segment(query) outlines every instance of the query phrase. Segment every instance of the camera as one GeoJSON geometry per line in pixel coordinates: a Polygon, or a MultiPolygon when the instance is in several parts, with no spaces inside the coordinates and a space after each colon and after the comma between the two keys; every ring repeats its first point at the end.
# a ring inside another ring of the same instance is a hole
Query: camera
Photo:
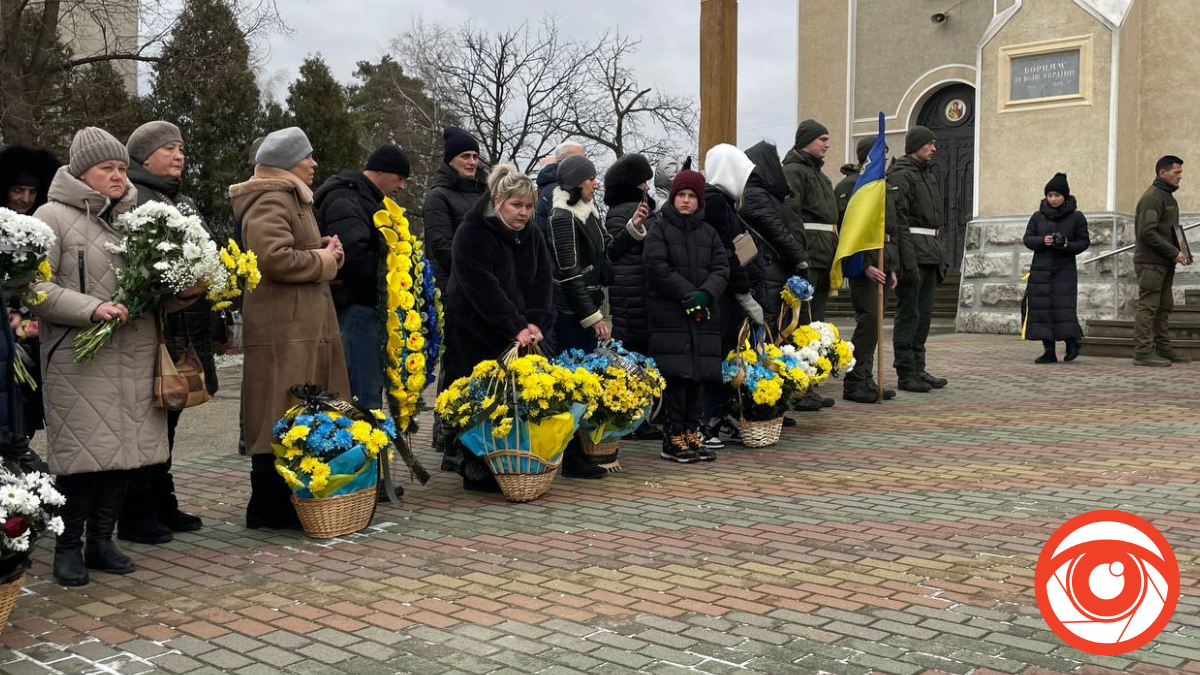
{"type": "Polygon", "coordinates": [[[941,24],[945,23],[948,19],[947,13],[939,12],[931,15],[930,21],[935,24],[941,24]]]}
{"type": "Polygon", "coordinates": [[[1062,233],[1058,232],[1054,232],[1052,235],[1052,246],[1055,248],[1061,249],[1066,247],[1066,237],[1062,233]]]}

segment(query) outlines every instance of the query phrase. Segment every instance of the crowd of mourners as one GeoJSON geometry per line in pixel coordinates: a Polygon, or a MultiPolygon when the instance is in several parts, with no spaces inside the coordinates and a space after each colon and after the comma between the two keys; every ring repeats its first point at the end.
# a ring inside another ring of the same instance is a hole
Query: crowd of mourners
{"type": "MultiPolygon", "coordinates": [[[[414,223],[433,268],[445,311],[445,346],[438,379],[439,389],[512,346],[537,344],[546,355],[593,348],[611,338],[654,359],[667,384],[661,413],[637,430],[637,438],[661,440],[661,457],[678,463],[709,462],[738,432],[726,417],[721,365],[746,321],[775,327],[783,310],[779,294],[791,276],[804,276],[817,288],[804,320],[824,321],[840,222],[875,138],[864,138],[836,187],[824,173],[829,131],[806,119],[784,157],[766,141],[744,151],[725,143],[706,150],[702,174],[685,158],[626,155],[611,163],[602,177],[581,144],[567,140],[557,147],[534,178],[509,163],[486,167],[477,140],[460,128],[445,129],[442,161],[414,223]],[[745,262],[737,254],[735,239],[753,236],[759,255],[745,262]]],[[[54,557],[54,576],[62,585],[85,585],[89,569],[125,575],[135,568],[113,538],[154,545],[203,526],[201,519],[180,509],[170,463],[181,412],[154,408],[152,389],[159,331],[175,359],[191,345],[201,359],[209,393],[219,387],[214,355],[228,341],[229,326],[195,287],[177,294],[161,327],[149,316],[116,333],[90,363],[75,363],[70,354],[72,336],[99,321],[128,319],[128,308],[113,302],[118,217],[152,200],[196,212],[183,181],[187,145],[176,124],[155,120],[138,128],[124,143],[97,127],[77,132],[64,165],[44,150],[7,146],[0,150],[0,195],[8,209],[42,219],[57,237],[49,256],[51,278],[35,287],[47,300],[32,309],[9,297],[0,362],[6,376],[0,396],[0,427],[9,439],[28,439],[44,428],[48,468],[67,500],[54,557]],[[18,386],[10,375],[14,340],[34,356],[38,389],[18,386]]],[[[299,528],[288,486],[274,468],[273,425],[289,404],[288,387],[307,382],[381,409],[385,375],[379,299],[381,236],[373,221],[384,200],[407,189],[410,163],[397,145],[381,145],[366,162],[313,186],[318,154],[301,128],[273,131],[250,146],[246,180],[228,191],[242,244],[257,254],[263,282],[243,300],[242,325],[241,451],[251,457],[248,528],[299,528]]],[[[872,372],[879,288],[898,293],[893,359],[900,389],[923,394],[948,384],[925,369],[933,290],[947,273],[941,248],[942,198],[931,168],[937,140],[928,129],[914,126],[889,171],[884,260],[870,255],[848,285],[856,315],[855,366],[843,381],[844,400],[874,404],[879,394],[872,372]]],[[[1026,240],[1035,251],[1033,283],[1061,281],[1088,244],[1087,229],[1062,174],[1050,182],[1026,240]]],[[[1079,353],[1073,296],[1054,291],[1032,305],[1030,339],[1067,341],[1067,360],[1079,353]]],[[[489,470],[434,422],[433,441],[445,471],[459,473],[467,490],[499,490],[489,470]]],[[[602,479],[606,471],[588,462],[577,439],[565,450],[561,473],[570,478],[602,479]]],[[[792,406],[814,412],[835,402],[814,391],[792,406]]],[[[1179,159],[1155,185],[1178,184],[1179,159]]]]}

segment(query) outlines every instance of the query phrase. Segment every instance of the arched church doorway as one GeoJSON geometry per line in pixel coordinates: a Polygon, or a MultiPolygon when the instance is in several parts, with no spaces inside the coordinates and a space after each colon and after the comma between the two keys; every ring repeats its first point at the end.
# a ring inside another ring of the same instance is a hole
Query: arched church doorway
{"type": "Polygon", "coordinates": [[[933,171],[942,190],[945,220],[941,232],[945,260],[952,273],[958,273],[963,259],[967,224],[973,214],[974,162],[975,90],[971,85],[953,83],[932,95],[920,110],[915,123],[931,128],[937,138],[937,151],[933,159],[933,171]]]}

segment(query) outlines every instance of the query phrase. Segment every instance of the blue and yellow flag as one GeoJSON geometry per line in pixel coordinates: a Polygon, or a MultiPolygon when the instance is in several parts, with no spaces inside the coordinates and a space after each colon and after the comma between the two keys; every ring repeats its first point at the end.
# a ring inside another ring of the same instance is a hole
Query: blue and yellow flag
{"type": "Polygon", "coordinates": [[[830,274],[831,289],[840,289],[843,279],[843,265],[847,275],[854,276],[862,275],[862,252],[882,249],[885,241],[885,222],[887,186],[885,176],[885,129],[884,114],[879,112],[879,133],[856,182],[840,227],[838,245],[830,274]]]}

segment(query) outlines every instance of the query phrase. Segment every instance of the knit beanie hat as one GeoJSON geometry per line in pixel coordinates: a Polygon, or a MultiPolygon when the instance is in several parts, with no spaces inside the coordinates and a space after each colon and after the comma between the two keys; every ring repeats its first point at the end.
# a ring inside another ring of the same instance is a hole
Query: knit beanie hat
{"type": "Polygon", "coordinates": [[[183,142],[182,136],[178,127],[170,122],[162,121],[152,121],[138,127],[130,136],[126,145],[130,158],[140,164],[144,164],[149,157],[160,148],[172,142],[183,142]]]}
{"type": "Polygon", "coordinates": [[[252,170],[257,164],[257,153],[265,139],[265,136],[260,136],[254,140],[248,149],[248,165],[252,170]]]}
{"type": "Polygon", "coordinates": [[[408,159],[399,147],[393,144],[385,144],[377,148],[369,157],[365,170],[396,174],[408,178],[410,171],[410,165],[408,159]]]}
{"type": "Polygon", "coordinates": [[[905,155],[911,154],[919,150],[932,141],[936,140],[935,134],[925,126],[917,125],[912,128],[907,132],[905,140],[905,155]]]}
{"type": "Polygon", "coordinates": [[[795,139],[795,148],[802,149],[820,137],[829,133],[827,128],[820,123],[812,119],[808,119],[800,123],[796,132],[795,139]]]}
{"type": "Polygon", "coordinates": [[[569,191],[578,187],[587,180],[595,177],[597,173],[594,164],[584,155],[573,154],[558,163],[558,183],[563,189],[569,191]]]}
{"type": "Polygon", "coordinates": [[[869,154],[874,145],[877,136],[872,136],[868,137],[865,137],[859,140],[856,146],[857,159],[860,167],[866,163],[869,154]]]}
{"type": "Polygon", "coordinates": [[[1055,192],[1065,197],[1070,197],[1070,189],[1066,173],[1059,172],[1055,174],[1053,178],[1045,185],[1044,193],[1055,192]]]}
{"type": "Polygon", "coordinates": [[[674,200],[678,192],[685,189],[691,190],[696,196],[700,206],[704,206],[705,188],[705,179],[700,173],[689,169],[686,169],[679,172],[672,181],[669,194],[669,202],[674,206],[674,200]]]}
{"type": "Polygon", "coordinates": [[[272,132],[265,137],[256,154],[256,160],[258,164],[289,170],[313,153],[313,148],[306,135],[299,127],[290,127],[285,129],[272,132]]]}
{"type": "Polygon", "coordinates": [[[129,154],[125,146],[109,133],[102,129],[94,127],[86,127],[76,133],[70,145],[68,171],[77,178],[95,165],[108,161],[121,161],[129,164],[129,154]]]}
{"type": "Polygon", "coordinates": [[[465,152],[479,152],[479,145],[476,139],[467,132],[457,127],[446,127],[443,132],[444,142],[443,161],[448,164],[453,158],[465,152]]]}

